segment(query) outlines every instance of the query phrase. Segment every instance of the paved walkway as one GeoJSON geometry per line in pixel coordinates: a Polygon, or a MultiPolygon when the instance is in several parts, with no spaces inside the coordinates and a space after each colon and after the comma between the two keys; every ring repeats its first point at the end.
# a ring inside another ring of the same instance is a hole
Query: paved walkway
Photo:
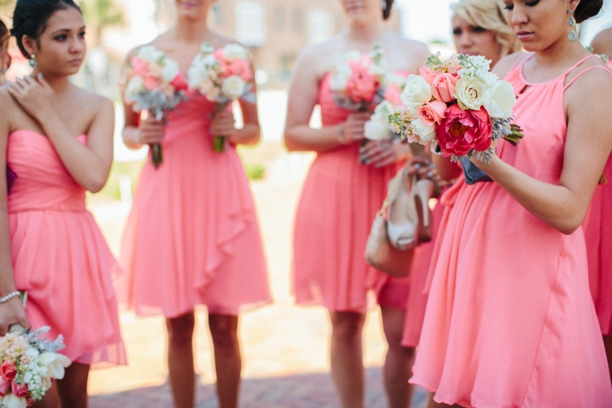
{"type": "MultiPolygon", "coordinates": [[[[274,304],[245,314],[241,318],[240,330],[243,352],[243,380],[240,397],[241,407],[250,408],[312,407],[323,408],[340,406],[330,380],[327,354],[328,324],[326,312],[318,307],[306,308],[293,306],[289,288],[290,232],[297,197],[310,156],[281,153],[267,167],[267,178],[251,184],[259,212],[269,265],[274,304]]],[[[121,320],[130,366],[94,370],[90,377],[91,408],[166,408],[172,406],[164,359],[165,351],[165,334],[163,318],[139,318],[128,312],[122,312],[121,320]]],[[[381,334],[379,314],[374,311],[368,315],[364,335],[365,345],[364,360],[367,378],[366,407],[386,407],[382,388],[381,369],[385,348],[381,334]]],[[[196,353],[196,367],[198,374],[197,407],[217,407],[214,392],[214,372],[211,357],[211,341],[206,329],[205,313],[197,313],[196,353]]],[[[91,207],[112,248],[116,253],[126,213],[119,202],[97,202],[93,199],[91,207]]],[[[415,408],[426,407],[426,393],[419,389],[415,396],[415,408]]]]}

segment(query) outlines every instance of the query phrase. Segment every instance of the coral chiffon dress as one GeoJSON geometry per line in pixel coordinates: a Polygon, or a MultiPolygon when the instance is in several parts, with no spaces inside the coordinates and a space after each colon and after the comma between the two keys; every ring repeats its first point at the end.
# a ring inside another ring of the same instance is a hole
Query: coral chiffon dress
{"type": "MultiPolygon", "coordinates": [[[[587,247],[587,254],[589,266],[590,287],[603,335],[612,335],[612,155],[607,162],[604,172],[607,182],[597,186],[591,201],[590,207],[583,225],[587,247]]],[[[612,69],[612,60],[607,63],[608,67],[612,69]]]]}
{"type": "MultiPolygon", "coordinates": [[[[529,407],[546,408],[579,407],[602,408],[612,406],[612,390],[602,338],[589,289],[586,249],[582,228],[567,236],[532,215],[495,182],[479,183],[469,186],[461,179],[445,193],[444,200],[449,209],[444,214],[434,252],[434,265],[420,344],[411,381],[435,392],[435,401],[467,407],[529,407]]],[[[505,78],[513,85],[518,100],[514,110],[515,122],[523,128],[525,137],[517,147],[501,140],[497,149],[500,158],[528,175],[547,183],[556,184],[561,175],[567,129],[563,106],[564,92],[574,81],[565,85],[567,73],[575,69],[582,70],[576,78],[594,68],[581,69],[581,61],[558,78],[542,83],[530,83],[523,76],[523,64],[530,56],[521,58],[505,78]]]]}
{"type": "Polygon", "coordinates": [[[270,302],[266,262],[263,249],[255,206],[244,169],[235,147],[227,144],[224,153],[213,151],[213,138],[209,131],[211,118],[215,105],[199,94],[190,91],[189,99],[168,114],[165,138],[163,142],[163,163],[156,169],[148,158],[138,181],[132,210],[129,216],[123,238],[120,261],[125,271],[117,285],[121,303],[133,309],[140,315],[162,314],[170,319],[191,312],[197,305],[205,305],[210,313],[237,315],[240,311],[270,302]]]}
{"type": "MultiPolygon", "coordinates": [[[[292,269],[292,290],[298,304],[316,304],[325,306],[330,311],[366,312],[374,302],[369,300],[368,293],[374,293],[380,305],[401,309],[405,309],[409,286],[408,279],[392,278],[368,265],[363,257],[371,224],[387,193],[387,184],[400,168],[402,163],[381,168],[359,163],[359,142],[318,153],[311,166],[303,186],[294,221],[292,269]]],[[[318,102],[320,106],[323,126],[333,126],[345,121],[351,111],[337,106],[330,89],[328,73],[322,78],[318,92],[318,102]]]]}
{"type": "MultiPolygon", "coordinates": [[[[12,257],[16,287],[27,292],[26,314],[33,328],[50,326],[49,337],[55,339],[59,334],[63,335],[66,348],[62,351],[71,361],[86,364],[125,364],[126,358],[119,326],[117,301],[111,275],[119,272],[118,265],[92,216],[86,209],[84,188],[75,181],[64,166],[47,136],[28,130],[16,130],[8,136],[7,164],[17,176],[9,195],[7,205],[12,257]]],[[[86,143],[86,135],[80,135],[79,141],[86,143]]]]}

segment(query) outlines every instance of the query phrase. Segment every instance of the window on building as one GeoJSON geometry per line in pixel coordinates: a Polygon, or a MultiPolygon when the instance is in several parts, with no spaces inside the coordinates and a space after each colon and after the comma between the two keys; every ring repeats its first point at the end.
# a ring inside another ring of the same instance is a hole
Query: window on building
{"type": "Polygon", "coordinates": [[[297,34],[301,34],[302,32],[302,12],[300,8],[296,6],[296,7],[293,8],[292,13],[292,27],[293,33],[297,34]]]}
{"type": "Polygon", "coordinates": [[[308,27],[308,43],[314,43],[326,40],[333,34],[333,21],[331,15],[327,11],[318,9],[309,10],[307,19],[308,27]]]}
{"type": "Polygon", "coordinates": [[[235,19],[235,36],[236,40],[248,46],[257,47],[262,46],[266,41],[267,36],[266,23],[266,10],[265,5],[257,1],[238,0],[234,5],[235,19]]]}
{"type": "Polygon", "coordinates": [[[285,7],[282,5],[278,5],[275,7],[274,18],[274,25],[276,32],[284,32],[285,30],[285,7]]]}

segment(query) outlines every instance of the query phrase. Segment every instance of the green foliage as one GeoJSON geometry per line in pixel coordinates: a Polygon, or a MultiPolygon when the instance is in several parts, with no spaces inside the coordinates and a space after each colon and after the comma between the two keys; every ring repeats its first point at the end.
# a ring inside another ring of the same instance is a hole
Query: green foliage
{"type": "Polygon", "coordinates": [[[264,178],[265,177],[266,169],[264,165],[255,163],[245,163],[244,166],[246,174],[249,180],[260,180],[264,178]]]}
{"type": "Polygon", "coordinates": [[[87,27],[94,30],[95,35],[95,39],[98,44],[101,42],[101,34],[105,27],[123,25],[125,21],[123,10],[115,4],[114,0],[82,0],[80,4],[87,27]]]}

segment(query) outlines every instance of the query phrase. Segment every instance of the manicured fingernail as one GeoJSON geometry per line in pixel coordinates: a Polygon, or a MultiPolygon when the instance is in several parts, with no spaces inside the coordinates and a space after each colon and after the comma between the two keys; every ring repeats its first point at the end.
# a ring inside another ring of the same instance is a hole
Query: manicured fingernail
{"type": "Polygon", "coordinates": [[[370,164],[370,160],[366,158],[363,159],[364,164],[370,164]]]}
{"type": "Polygon", "coordinates": [[[42,73],[38,73],[38,77],[41,78],[43,78],[43,74],[42,73]]]}
{"type": "Polygon", "coordinates": [[[365,151],[366,150],[362,147],[360,147],[359,150],[359,152],[363,154],[365,151]]]}

